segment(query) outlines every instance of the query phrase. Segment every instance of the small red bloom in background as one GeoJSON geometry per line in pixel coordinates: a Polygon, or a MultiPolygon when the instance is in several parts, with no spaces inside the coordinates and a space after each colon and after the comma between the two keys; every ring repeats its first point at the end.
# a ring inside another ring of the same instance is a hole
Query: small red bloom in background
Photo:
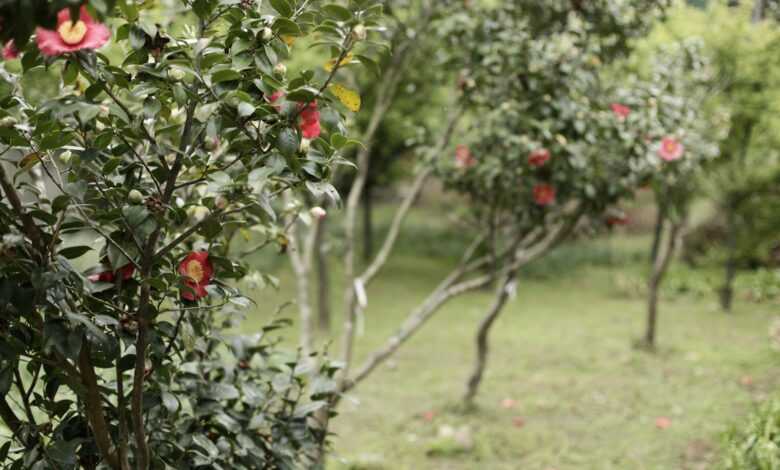
{"type": "Polygon", "coordinates": [[[627,106],[617,103],[613,103],[611,106],[611,110],[616,117],[621,120],[625,120],[631,113],[631,109],[627,106]]]}
{"type": "Polygon", "coordinates": [[[510,409],[515,407],[517,403],[516,400],[510,398],[506,398],[501,401],[501,406],[506,409],[510,409]]]}
{"type": "Polygon", "coordinates": [[[659,156],[666,161],[673,161],[678,160],[684,155],[684,148],[683,144],[673,137],[668,136],[662,139],[658,152],[659,156]]]}
{"type": "Polygon", "coordinates": [[[437,414],[433,411],[425,411],[420,415],[423,420],[427,422],[432,422],[436,415],[437,414]]]}
{"type": "Polygon", "coordinates": [[[548,184],[537,184],[533,189],[533,194],[534,200],[538,205],[542,206],[546,206],[554,203],[556,199],[556,191],[554,187],[548,184]]]}
{"type": "Polygon", "coordinates": [[[197,300],[206,296],[207,294],[205,287],[211,281],[213,274],[213,267],[208,258],[208,253],[204,251],[193,252],[188,255],[181,262],[178,269],[179,273],[186,278],[183,283],[191,289],[183,290],[181,295],[183,299],[191,301],[197,300]]]}
{"type": "Polygon", "coordinates": [[[745,375],[740,378],[739,383],[744,387],[749,387],[753,386],[754,382],[754,380],[752,376],[748,375],[745,375]]]}
{"type": "Polygon", "coordinates": [[[36,28],[36,42],[41,53],[46,56],[56,56],[85,49],[98,49],[108,41],[111,35],[110,30],[103,24],[94,21],[88,13],[86,7],[82,6],[80,10],[79,20],[74,23],[71,19],[69,8],[62,9],[58,14],[57,26],[56,30],[48,30],[40,27],[36,28]]]}
{"type": "Polygon", "coordinates": [[[530,153],[528,160],[529,165],[533,167],[540,167],[546,164],[550,160],[551,156],[550,151],[545,148],[537,149],[530,153]]]}
{"type": "Polygon", "coordinates": [[[109,268],[108,270],[93,274],[87,277],[88,281],[95,282],[114,283],[118,274],[124,280],[129,280],[134,273],[135,269],[132,264],[127,264],[113,273],[109,268]]]}
{"type": "Polygon", "coordinates": [[[519,416],[516,416],[512,418],[512,423],[514,427],[520,428],[524,427],[526,423],[524,418],[519,416]]]}
{"type": "Polygon", "coordinates": [[[469,148],[465,145],[457,145],[455,152],[455,166],[460,169],[464,169],[472,167],[476,164],[476,160],[473,156],[469,148]]]}
{"type": "Polygon", "coordinates": [[[655,426],[659,429],[666,429],[670,427],[671,425],[671,420],[667,417],[658,417],[655,421],[655,426]]]}
{"type": "Polygon", "coordinates": [[[318,110],[317,102],[314,101],[304,106],[300,114],[301,120],[301,128],[303,137],[307,139],[314,139],[320,136],[321,131],[320,120],[320,114],[318,110]]]}
{"type": "Polygon", "coordinates": [[[623,211],[619,209],[612,209],[607,212],[605,220],[606,224],[611,227],[618,226],[623,226],[629,224],[629,219],[627,215],[623,211]]]}
{"type": "Polygon", "coordinates": [[[2,56],[4,60],[10,60],[18,58],[20,54],[19,50],[17,49],[13,40],[9,40],[4,46],[2,52],[2,56]]]}

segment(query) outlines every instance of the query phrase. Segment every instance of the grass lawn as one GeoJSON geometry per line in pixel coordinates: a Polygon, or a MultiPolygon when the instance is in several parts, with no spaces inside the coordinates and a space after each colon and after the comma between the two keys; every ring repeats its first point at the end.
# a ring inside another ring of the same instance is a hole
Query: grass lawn
{"type": "MultiPolygon", "coordinates": [[[[559,249],[555,254],[529,268],[519,282],[517,294],[493,329],[490,363],[475,411],[465,412],[459,403],[473,359],[473,333],[492,293],[479,291],[450,303],[388,362],[343,401],[334,429],[334,447],[329,468],[338,469],[701,469],[718,468],[721,434],[777,388],[780,362],[768,342],[767,325],[780,310],[777,305],[740,302],[731,316],[717,311],[714,297],[667,292],[662,306],[657,354],[635,350],[631,343],[643,333],[644,303],[641,293],[644,237],[621,237],[610,241],[581,242],[559,249]]],[[[451,263],[438,256],[413,256],[415,238],[406,238],[399,254],[371,287],[363,336],[358,339],[357,356],[361,359],[386,338],[405,315],[433,286],[451,263]]],[[[268,319],[267,313],[280,302],[294,299],[290,274],[281,269],[282,290],[258,293],[259,312],[246,323],[247,332],[268,319]]],[[[676,267],[669,284],[678,283],[684,269],[676,267]]],[[[334,287],[333,299],[340,304],[341,285],[334,287]]]]}

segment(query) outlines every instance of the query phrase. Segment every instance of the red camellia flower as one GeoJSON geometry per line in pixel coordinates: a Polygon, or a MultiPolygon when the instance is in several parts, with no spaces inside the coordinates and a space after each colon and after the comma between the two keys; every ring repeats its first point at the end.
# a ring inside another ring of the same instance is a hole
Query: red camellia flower
{"type": "Polygon", "coordinates": [[[191,289],[181,291],[181,297],[186,300],[195,301],[208,295],[205,287],[211,281],[213,274],[213,267],[208,258],[208,253],[204,251],[193,252],[186,256],[181,262],[178,269],[179,273],[186,278],[183,283],[191,289]]]}
{"type": "Polygon", "coordinates": [[[541,148],[531,152],[528,158],[528,163],[533,167],[540,167],[546,164],[550,160],[551,156],[550,151],[545,148],[541,148]]]}
{"type": "Polygon", "coordinates": [[[684,155],[684,148],[683,144],[673,137],[667,136],[662,139],[658,152],[659,156],[666,161],[673,161],[678,160],[684,155]]]}
{"type": "Polygon", "coordinates": [[[554,187],[548,184],[537,184],[533,189],[533,194],[534,200],[538,205],[542,206],[546,206],[554,203],[556,199],[556,191],[554,187]]]}
{"type": "MultiPolygon", "coordinates": [[[[299,103],[298,108],[300,111],[301,130],[303,138],[310,139],[315,139],[320,136],[321,132],[320,117],[317,102],[315,101],[307,104],[299,103]]],[[[274,103],[285,96],[285,92],[278,90],[268,97],[269,103],[274,103]]],[[[281,110],[281,106],[275,106],[277,111],[281,110]]]]}
{"type": "Polygon", "coordinates": [[[616,117],[622,120],[626,119],[631,113],[631,109],[627,106],[617,103],[613,103],[611,106],[611,110],[616,117]]]}
{"type": "Polygon", "coordinates": [[[18,58],[20,54],[19,50],[16,47],[13,40],[9,40],[4,46],[2,50],[2,56],[4,60],[10,60],[18,58]]]}
{"type": "Polygon", "coordinates": [[[131,264],[127,264],[115,272],[111,272],[110,268],[105,271],[90,275],[87,279],[92,282],[115,283],[118,274],[124,280],[129,280],[134,273],[135,267],[131,264]]]}
{"type": "Polygon", "coordinates": [[[84,49],[97,49],[104,45],[109,39],[111,34],[109,29],[103,24],[95,22],[87,12],[86,7],[82,6],[80,10],[79,20],[74,23],[71,19],[69,8],[62,9],[58,14],[57,26],[56,30],[48,30],[40,27],[36,28],[36,42],[41,53],[46,56],[56,56],[84,49]]]}
{"type": "Polygon", "coordinates": [[[472,167],[476,164],[476,160],[473,156],[469,148],[465,145],[457,145],[455,152],[455,166],[460,169],[464,169],[472,167]]]}
{"type": "Polygon", "coordinates": [[[313,101],[307,105],[303,109],[300,114],[301,120],[301,128],[303,137],[307,139],[313,139],[318,138],[321,132],[320,121],[320,114],[317,106],[317,102],[313,101]]]}

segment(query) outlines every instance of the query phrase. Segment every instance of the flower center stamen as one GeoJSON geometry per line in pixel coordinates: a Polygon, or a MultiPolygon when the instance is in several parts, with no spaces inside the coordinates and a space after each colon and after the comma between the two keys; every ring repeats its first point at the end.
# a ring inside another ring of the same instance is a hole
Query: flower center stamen
{"type": "Polygon", "coordinates": [[[190,261],[187,265],[186,270],[187,276],[193,280],[197,283],[201,282],[204,276],[204,272],[203,267],[200,262],[196,261],[190,261]]]}
{"type": "Polygon", "coordinates": [[[84,38],[87,32],[87,26],[81,19],[74,24],[71,20],[67,20],[60,25],[57,30],[63,42],[69,45],[75,45],[81,42],[84,38]]]}

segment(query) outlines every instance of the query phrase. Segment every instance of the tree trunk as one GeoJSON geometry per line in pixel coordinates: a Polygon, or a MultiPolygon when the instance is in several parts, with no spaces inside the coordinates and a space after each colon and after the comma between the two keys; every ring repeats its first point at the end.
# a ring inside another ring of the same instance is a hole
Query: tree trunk
{"type": "Polygon", "coordinates": [[[372,193],[373,185],[370,179],[366,183],[362,199],[363,211],[363,258],[366,263],[369,263],[373,257],[373,251],[374,232],[373,228],[372,199],[372,193]]]}
{"type": "Polygon", "coordinates": [[[732,308],[734,290],[733,286],[737,270],[737,236],[736,232],[737,228],[735,223],[736,215],[733,207],[730,205],[726,208],[727,214],[727,258],[725,264],[725,270],[724,283],[720,291],[720,305],[724,312],[730,312],[732,308]]]}
{"type": "Polygon", "coordinates": [[[650,255],[650,260],[651,264],[654,264],[657,258],[663,233],[665,218],[665,207],[659,203],[658,209],[654,231],[653,238],[650,255]]]}
{"type": "Polygon", "coordinates": [[[764,18],[767,4],[767,0],[755,0],[755,1],[752,13],[752,22],[757,23],[763,20],[764,18]]]}
{"type": "Polygon", "coordinates": [[[314,255],[315,259],[317,274],[317,311],[318,327],[321,332],[329,333],[331,325],[330,296],[330,280],[326,249],[325,244],[325,236],[327,219],[322,219],[316,227],[317,232],[315,236],[315,251],[314,255]]]}
{"type": "Polygon", "coordinates": [[[477,352],[476,359],[473,370],[470,377],[467,382],[466,392],[464,396],[464,401],[467,406],[472,406],[480,385],[487,362],[487,358],[489,351],[489,334],[492,326],[501,313],[509,298],[510,293],[516,277],[516,269],[507,274],[501,283],[491,307],[481,321],[478,330],[476,337],[476,348],[477,352]]]}
{"type": "MultiPolygon", "coordinates": [[[[644,345],[649,349],[654,349],[656,345],[656,338],[658,311],[659,291],[663,278],[667,271],[671,260],[674,254],[681,226],[681,223],[672,223],[669,233],[665,249],[661,250],[660,244],[654,260],[653,267],[648,286],[648,305],[646,330],[644,338],[644,345]]],[[[663,237],[659,236],[659,240],[663,237]]]]}

